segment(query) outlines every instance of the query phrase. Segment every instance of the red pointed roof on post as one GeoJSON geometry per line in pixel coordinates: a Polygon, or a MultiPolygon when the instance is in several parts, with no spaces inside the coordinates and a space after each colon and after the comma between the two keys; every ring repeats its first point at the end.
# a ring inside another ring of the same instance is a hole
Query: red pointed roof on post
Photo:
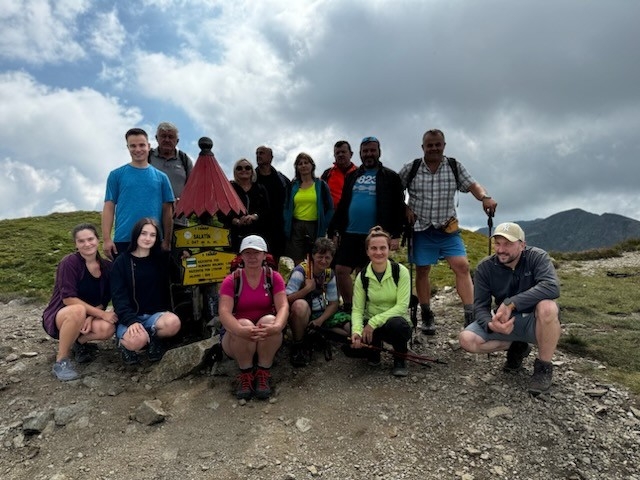
{"type": "Polygon", "coordinates": [[[201,137],[198,142],[201,151],[185,185],[184,189],[176,205],[175,213],[176,217],[181,215],[188,216],[193,215],[202,216],[205,212],[212,216],[221,211],[225,215],[232,211],[238,213],[245,213],[246,209],[218,163],[212,151],[213,141],[207,137],[201,137]]]}

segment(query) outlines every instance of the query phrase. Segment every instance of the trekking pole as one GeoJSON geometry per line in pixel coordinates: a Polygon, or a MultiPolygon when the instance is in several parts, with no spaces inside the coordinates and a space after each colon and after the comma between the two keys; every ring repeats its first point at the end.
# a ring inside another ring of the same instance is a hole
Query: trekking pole
{"type": "Polygon", "coordinates": [[[383,347],[379,347],[372,345],[366,344],[362,344],[362,347],[381,352],[390,354],[395,357],[399,358],[419,364],[425,366],[429,366],[427,362],[441,364],[447,364],[447,362],[439,359],[418,354],[411,352],[404,353],[383,347]]]}
{"type": "Polygon", "coordinates": [[[493,224],[493,214],[489,212],[487,221],[488,227],[488,254],[490,257],[492,249],[491,248],[492,244],[491,239],[493,224]]]}

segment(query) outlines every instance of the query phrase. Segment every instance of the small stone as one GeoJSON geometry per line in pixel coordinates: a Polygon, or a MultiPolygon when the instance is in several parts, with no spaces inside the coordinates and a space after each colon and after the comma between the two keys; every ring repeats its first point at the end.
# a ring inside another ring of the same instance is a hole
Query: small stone
{"type": "Polygon", "coordinates": [[[13,362],[19,359],[19,355],[15,353],[11,353],[5,357],[5,361],[8,362],[13,362]]]}
{"type": "Polygon", "coordinates": [[[608,391],[607,389],[590,389],[584,391],[585,394],[593,398],[599,398],[605,395],[608,391]]]}
{"type": "Polygon", "coordinates": [[[20,355],[21,357],[28,358],[32,358],[37,356],[38,354],[37,352],[29,351],[25,352],[21,352],[20,355]]]}
{"type": "Polygon", "coordinates": [[[512,411],[509,407],[503,406],[497,406],[499,407],[494,407],[487,410],[487,416],[490,418],[502,417],[506,417],[508,418],[512,417],[512,411]]]}
{"type": "Polygon", "coordinates": [[[312,428],[311,422],[312,421],[306,418],[302,417],[297,419],[295,424],[299,431],[303,433],[304,433],[308,431],[312,428]]]}

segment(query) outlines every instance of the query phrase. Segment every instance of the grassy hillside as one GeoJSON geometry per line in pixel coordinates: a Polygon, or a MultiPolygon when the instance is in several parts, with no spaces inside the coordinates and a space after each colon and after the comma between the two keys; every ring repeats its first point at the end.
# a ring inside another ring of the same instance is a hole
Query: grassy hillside
{"type": "MultiPolygon", "coordinates": [[[[576,253],[551,253],[556,260],[561,283],[562,323],[571,326],[561,340],[561,348],[595,358],[608,364],[607,372],[593,372],[600,375],[607,375],[630,386],[636,393],[640,393],[640,298],[637,293],[640,288],[640,276],[629,267],[619,272],[632,274],[623,278],[610,278],[605,267],[595,270],[593,276],[583,276],[570,267],[575,261],[615,257],[626,251],[640,250],[640,240],[626,242],[613,248],[576,253]]],[[[37,217],[0,221],[0,300],[5,301],[18,297],[30,297],[37,301],[47,301],[53,286],[56,265],[62,257],[75,249],[69,234],[73,227],[81,222],[91,222],[100,230],[100,212],[74,212],[37,217]]],[[[463,235],[472,268],[488,253],[488,237],[464,230],[463,235]]],[[[454,285],[454,276],[444,261],[432,269],[432,290],[454,285]]],[[[406,262],[406,250],[402,249],[396,256],[398,261],[406,262]]]]}

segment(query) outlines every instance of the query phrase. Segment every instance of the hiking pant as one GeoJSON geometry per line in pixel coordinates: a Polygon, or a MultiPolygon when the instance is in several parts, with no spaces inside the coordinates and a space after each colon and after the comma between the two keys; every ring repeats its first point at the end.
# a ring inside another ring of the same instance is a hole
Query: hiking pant
{"type": "Polygon", "coordinates": [[[400,316],[396,316],[388,319],[386,323],[382,326],[375,329],[374,328],[372,345],[379,347],[382,346],[383,341],[391,345],[396,352],[403,353],[407,353],[408,350],[407,343],[411,338],[411,326],[405,318],[400,316]]]}

